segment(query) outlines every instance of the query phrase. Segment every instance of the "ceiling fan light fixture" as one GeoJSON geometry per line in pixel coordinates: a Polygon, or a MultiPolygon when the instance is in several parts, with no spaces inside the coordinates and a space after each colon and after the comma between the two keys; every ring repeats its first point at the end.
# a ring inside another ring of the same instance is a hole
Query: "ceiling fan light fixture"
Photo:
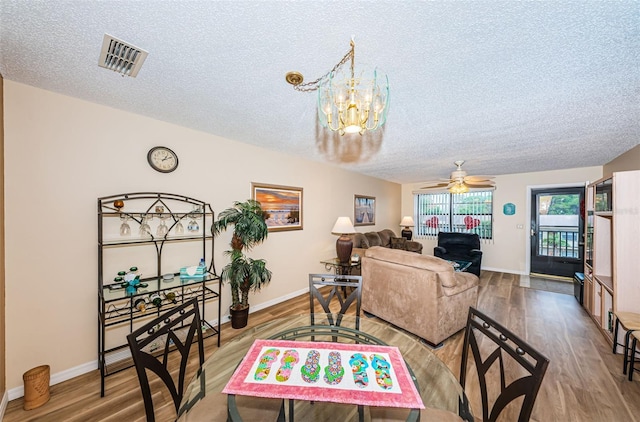
{"type": "Polygon", "coordinates": [[[449,188],[449,192],[453,193],[454,194],[459,194],[466,193],[469,191],[469,187],[463,182],[456,182],[454,185],[449,188]]]}
{"type": "Polygon", "coordinates": [[[495,189],[495,182],[492,180],[495,176],[469,176],[462,168],[463,161],[457,161],[453,163],[457,166],[456,170],[451,173],[450,179],[441,179],[436,181],[426,182],[428,184],[420,189],[431,190],[447,190],[451,193],[457,194],[466,193],[472,189],[476,190],[481,189],[495,189]]]}

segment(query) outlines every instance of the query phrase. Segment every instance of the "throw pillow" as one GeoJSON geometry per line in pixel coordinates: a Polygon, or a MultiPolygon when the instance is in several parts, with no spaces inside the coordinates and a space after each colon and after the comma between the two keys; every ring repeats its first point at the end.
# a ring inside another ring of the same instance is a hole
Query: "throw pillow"
{"type": "Polygon", "coordinates": [[[395,237],[391,237],[391,249],[397,249],[406,250],[406,238],[400,237],[401,238],[395,237]]]}

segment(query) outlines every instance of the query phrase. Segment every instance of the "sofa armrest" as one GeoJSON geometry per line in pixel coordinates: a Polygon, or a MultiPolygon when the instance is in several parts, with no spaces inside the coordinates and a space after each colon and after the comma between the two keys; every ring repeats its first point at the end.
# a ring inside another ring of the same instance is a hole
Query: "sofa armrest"
{"type": "Polygon", "coordinates": [[[419,242],[415,241],[406,241],[405,245],[405,249],[408,251],[417,253],[421,254],[423,249],[423,244],[419,242]]]}
{"type": "Polygon", "coordinates": [[[443,285],[442,290],[445,296],[450,297],[454,296],[474,287],[478,286],[479,282],[479,278],[475,274],[464,272],[458,272],[454,274],[457,283],[453,286],[449,287],[443,285]]]}

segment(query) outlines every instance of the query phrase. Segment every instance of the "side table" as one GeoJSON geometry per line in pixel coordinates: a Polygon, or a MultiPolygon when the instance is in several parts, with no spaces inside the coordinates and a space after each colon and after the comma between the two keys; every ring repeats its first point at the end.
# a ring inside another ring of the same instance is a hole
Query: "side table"
{"type": "Polygon", "coordinates": [[[353,262],[351,261],[347,263],[341,263],[338,258],[329,258],[331,259],[322,260],[321,263],[324,264],[326,271],[334,271],[336,275],[355,275],[357,274],[352,274],[353,270],[360,270],[361,266],[361,261],[353,262]]]}
{"type": "MultiPolygon", "coordinates": [[[[331,259],[322,260],[321,263],[324,264],[326,271],[334,271],[336,275],[360,275],[361,259],[356,262],[350,261],[347,263],[341,263],[338,258],[329,258],[331,259]],[[352,274],[353,270],[358,270],[356,274],[352,274]]],[[[342,291],[345,298],[347,297],[347,287],[343,286],[342,291]]]]}

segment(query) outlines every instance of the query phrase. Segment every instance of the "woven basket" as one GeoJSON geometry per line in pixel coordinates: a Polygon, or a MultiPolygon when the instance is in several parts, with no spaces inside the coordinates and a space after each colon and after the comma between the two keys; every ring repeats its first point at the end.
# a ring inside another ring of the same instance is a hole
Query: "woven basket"
{"type": "Polygon", "coordinates": [[[31,369],[23,374],[24,386],[24,402],[23,406],[24,410],[30,410],[41,406],[50,400],[50,392],[49,388],[50,378],[50,369],[49,365],[43,365],[31,369]]]}

